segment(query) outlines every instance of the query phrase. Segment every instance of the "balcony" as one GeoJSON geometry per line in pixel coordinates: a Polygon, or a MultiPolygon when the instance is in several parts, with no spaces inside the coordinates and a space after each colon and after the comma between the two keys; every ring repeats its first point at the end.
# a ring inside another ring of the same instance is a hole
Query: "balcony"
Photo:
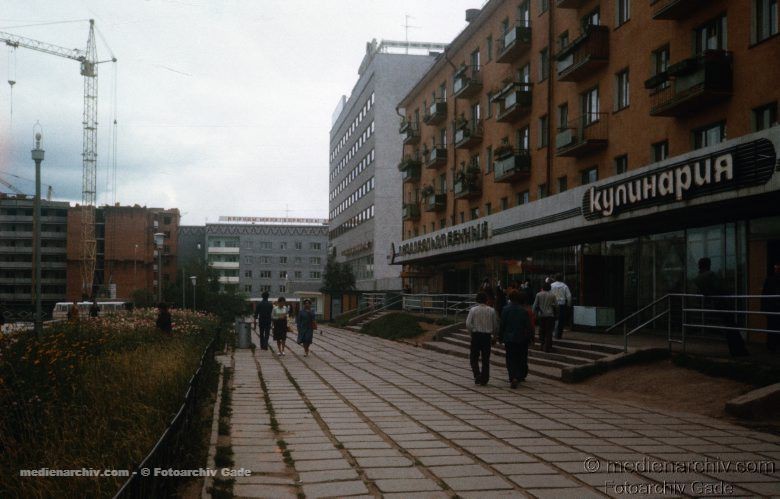
{"type": "Polygon", "coordinates": [[[415,220],[419,220],[420,216],[420,209],[419,204],[413,203],[415,204],[404,204],[402,208],[402,220],[409,220],[413,221],[415,220]]]}
{"type": "Polygon", "coordinates": [[[492,98],[493,102],[497,103],[499,108],[496,117],[496,122],[509,123],[513,123],[530,111],[532,103],[532,87],[530,83],[513,82],[500,91],[501,92],[492,98]]]}
{"type": "Polygon", "coordinates": [[[470,98],[479,94],[483,87],[481,81],[478,66],[463,66],[455,73],[453,84],[453,94],[455,98],[464,99],[470,98]]]}
{"type": "Polygon", "coordinates": [[[399,131],[403,136],[403,144],[407,145],[411,145],[419,143],[420,139],[419,127],[419,123],[405,120],[400,124],[399,131]]]}
{"type": "Polygon", "coordinates": [[[418,168],[422,165],[418,153],[413,155],[406,155],[398,165],[398,169],[402,172],[410,168],[418,168]]]}
{"type": "Polygon", "coordinates": [[[413,182],[419,182],[421,175],[421,169],[418,162],[418,165],[409,167],[401,171],[402,182],[406,183],[413,182]]]}
{"type": "Polygon", "coordinates": [[[481,196],[481,189],[479,179],[479,170],[475,173],[467,173],[454,181],[453,186],[453,194],[456,199],[467,199],[481,196]]]}
{"type": "Polygon", "coordinates": [[[212,254],[240,254],[240,247],[208,247],[207,253],[212,254]]]}
{"type": "Polygon", "coordinates": [[[556,155],[563,157],[582,157],[605,148],[608,143],[608,119],[609,113],[589,113],[569,122],[567,127],[560,129],[556,137],[556,155]]]}
{"type": "Polygon", "coordinates": [[[447,114],[447,104],[445,100],[438,99],[430,105],[423,120],[426,125],[434,126],[439,125],[445,121],[447,114]]]}
{"type": "Polygon", "coordinates": [[[609,28],[601,25],[589,25],[579,37],[560,50],[556,56],[558,76],[559,81],[576,82],[592,76],[595,71],[607,65],[609,58],[609,28]]]}
{"type": "Polygon", "coordinates": [[[652,15],[653,19],[658,20],[681,20],[686,19],[698,8],[709,3],[704,0],[657,0],[653,3],[658,4],[652,15]]]}
{"type": "Polygon", "coordinates": [[[436,146],[427,153],[425,157],[425,164],[426,168],[433,169],[443,166],[447,164],[447,151],[446,147],[440,146],[436,146]]]}
{"type": "Polygon", "coordinates": [[[557,0],[555,5],[559,8],[564,9],[577,9],[586,3],[586,0],[557,0]]]}
{"type": "Polygon", "coordinates": [[[454,139],[455,147],[459,149],[469,149],[481,144],[483,137],[483,127],[481,121],[471,122],[466,121],[461,123],[459,127],[455,130],[454,139]]]}
{"type": "Polygon", "coordinates": [[[733,91],[733,58],[731,52],[713,50],[692,58],[686,59],[669,67],[666,71],[646,81],[645,86],[651,90],[651,116],[680,117],[729,99],[733,91]]]}
{"type": "Polygon", "coordinates": [[[498,48],[498,55],[496,59],[497,63],[510,63],[514,62],[529,50],[531,45],[531,32],[530,21],[527,20],[517,21],[517,24],[511,28],[499,39],[498,48]]]}
{"type": "Polygon", "coordinates": [[[496,150],[496,158],[494,162],[494,182],[511,182],[526,179],[530,177],[531,169],[530,171],[531,163],[530,152],[526,149],[512,149],[510,148],[504,151],[496,150]]]}
{"type": "Polygon", "coordinates": [[[446,206],[446,194],[439,194],[433,193],[425,196],[425,212],[438,212],[444,210],[446,206]]]}

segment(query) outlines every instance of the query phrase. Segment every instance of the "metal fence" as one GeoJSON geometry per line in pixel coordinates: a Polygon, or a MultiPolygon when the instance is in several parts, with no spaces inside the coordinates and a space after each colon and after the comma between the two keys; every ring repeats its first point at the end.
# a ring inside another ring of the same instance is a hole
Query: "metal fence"
{"type": "Polygon", "coordinates": [[[402,308],[406,311],[427,314],[433,314],[446,316],[467,313],[469,309],[475,305],[475,295],[471,294],[467,295],[459,294],[404,294],[402,308]]]}
{"type": "Polygon", "coordinates": [[[198,368],[189,381],[183,401],[176,414],[149,453],[133,471],[130,478],[126,481],[113,498],[134,498],[165,497],[172,496],[179,481],[170,477],[160,476],[155,476],[154,468],[169,469],[181,469],[181,458],[190,441],[194,438],[199,439],[199,433],[197,413],[199,409],[199,391],[205,375],[205,365],[213,356],[217,338],[213,338],[202,354],[198,368]]]}

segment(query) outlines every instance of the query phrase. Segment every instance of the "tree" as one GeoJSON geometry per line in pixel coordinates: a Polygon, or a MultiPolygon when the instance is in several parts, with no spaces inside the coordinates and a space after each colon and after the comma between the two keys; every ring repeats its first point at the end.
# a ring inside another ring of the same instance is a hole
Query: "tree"
{"type": "Polygon", "coordinates": [[[322,292],[335,293],[341,293],[351,291],[355,289],[355,277],[349,264],[337,262],[334,255],[329,255],[327,261],[323,278],[323,286],[321,289],[322,292]]]}

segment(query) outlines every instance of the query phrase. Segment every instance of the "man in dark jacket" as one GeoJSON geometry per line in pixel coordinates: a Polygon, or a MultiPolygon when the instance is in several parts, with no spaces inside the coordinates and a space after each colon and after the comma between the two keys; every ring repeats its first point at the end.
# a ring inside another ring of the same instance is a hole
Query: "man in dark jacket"
{"type": "Polygon", "coordinates": [[[528,373],[528,350],[532,335],[531,324],[528,312],[524,306],[527,300],[523,292],[513,289],[509,294],[510,303],[502,309],[500,328],[500,339],[505,344],[506,364],[511,388],[516,388],[519,382],[525,380],[528,373]]]}
{"type": "MultiPolygon", "coordinates": [[[[729,303],[728,299],[719,298],[718,295],[723,295],[720,277],[711,270],[711,258],[706,257],[698,259],[698,274],[693,281],[700,294],[704,295],[704,308],[714,310],[725,310],[729,303]]],[[[739,331],[735,329],[723,329],[731,356],[744,356],[749,355],[742,337],[739,331]]],[[[721,324],[725,327],[736,328],[737,324],[729,314],[714,312],[703,316],[703,322],[710,326],[721,324]]]]}
{"type": "Polygon", "coordinates": [[[272,319],[271,317],[273,306],[268,300],[269,296],[269,292],[262,292],[262,301],[257,304],[255,311],[255,318],[258,324],[260,340],[260,346],[262,350],[268,350],[268,342],[270,334],[272,319]]]}
{"type": "Polygon", "coordinates": [[[168,305],[165,303],[160,303],[158,306],[159,311],[156,323],[157,328],[164,332],[169,334],[172,333],[172,320],[168,305]]]}

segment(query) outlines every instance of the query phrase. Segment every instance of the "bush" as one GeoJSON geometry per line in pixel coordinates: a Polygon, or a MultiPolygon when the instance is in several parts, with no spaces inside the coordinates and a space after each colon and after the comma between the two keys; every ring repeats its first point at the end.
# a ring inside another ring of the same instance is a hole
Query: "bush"
{"type": "Polygon", "coordinates": [[[404,313],[389,313],[363,326],[360,333],[387,339],[403,339],[416,337],[424,332],[418,322],[418,318],[412,315],[404,313]]]}
{"type": "Polygon", "coordinates": [[[172,310],[173,334],[165,334],[154,328],[155,311],[146,309],[112,316],[84,319],[78,323],[59,323],[46,328],[40,340],[28,333],[0,336],[0,407],[5,408],[0,415],[0,468],[8,470],[0,475],[0,497],[111,497],[127,477],[21,478],[17,471],[21,469],[79,469],[83,468],[131,470],[145,457],[167,426],[181,404],[190,378],[197,368],[204,350],[216,332],[217,322],[212,316],[172,310]]]}

